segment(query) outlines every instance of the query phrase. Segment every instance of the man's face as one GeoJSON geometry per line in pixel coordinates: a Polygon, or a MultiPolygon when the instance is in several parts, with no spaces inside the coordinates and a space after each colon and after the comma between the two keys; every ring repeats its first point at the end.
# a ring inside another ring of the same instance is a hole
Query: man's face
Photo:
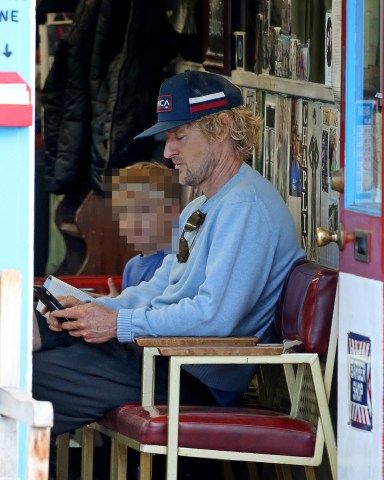
{"type": "Polygon", "coordinates": [[[164,151],[165,158],[171,159],[179,172],[179,181],[181,185],[186,185],[194,187],[200,187],[204,190],[203,185],[209,180],[212,173],[218,162],[218,157],[217,144],[209,142],[205,135],[194,126],[186,125],[166,132],[166,143],[164,151]]]}

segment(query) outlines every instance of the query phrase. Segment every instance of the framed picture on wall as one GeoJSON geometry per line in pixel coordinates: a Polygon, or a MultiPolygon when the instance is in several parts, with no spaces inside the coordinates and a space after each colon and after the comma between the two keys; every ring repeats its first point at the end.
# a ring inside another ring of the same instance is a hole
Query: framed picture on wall
{"type": "Polygon", "coordinates": [[[242,32],[238,31],[234,32],[235,44],[235,64],[236,70],[244,71],[246,66],[246,62],[245,58],[246,54],[246,32],[242,32]]]}
{"type": "Polygon", "coordinates": [[[204,31],[203,40],[203,65],[206,70],[223,74],[230,75],[232,67],[232,60],[231,49],[232,41],[231,8],[231,0],[204,0],[204,23],[203,27],[204,31]]]}

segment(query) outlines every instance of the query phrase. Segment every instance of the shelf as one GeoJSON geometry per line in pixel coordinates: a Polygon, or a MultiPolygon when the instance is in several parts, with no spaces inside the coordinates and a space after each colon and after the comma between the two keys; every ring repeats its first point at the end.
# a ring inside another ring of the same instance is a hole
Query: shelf
{"type": "Polygon", "coordinates": [[[187,61],[183,59],[179,56],[180,57],[177,57],[166,66],[165,70],[169,73],[174,74],[178,74],[183,72],[187,70],[192,70],[205,71],[205,70],[201,63],[198,63],[187,61]]]}
{"type": "Polygon", "coordinates": [[[257,75],[252,72],[233,70],[232,72],[231,79],[235,85],[253,88],[294,96],[335,103],[333,92],[331,87],[320,84],[266,75],[257,75]]]}
{"type": "MultiPolygon", "coordinates": [[[[331,87],[321,84],[266,75],[258,75],[249,71],[245,71],[233,70],[229,79],[238,86],[254,88],[277,93],[333,103],[335,102],[333,91],[331,87]]],[[[203,71],[205,70],[202,64],[186,61],[179,57],[170,63],[165,70],[172,74],[177,74],[189,69],[203,71]]]]}

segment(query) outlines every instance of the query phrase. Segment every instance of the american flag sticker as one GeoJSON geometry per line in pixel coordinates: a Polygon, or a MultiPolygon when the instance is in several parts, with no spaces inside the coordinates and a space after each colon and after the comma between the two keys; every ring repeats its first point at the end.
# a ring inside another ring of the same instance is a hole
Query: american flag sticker
{"type": "Polygon", "coordinates": [[[363,336],[349,331],[348,336],[348,359],[349,381],[349,399],[350,423],[353,427],[369,431],[372,430],[372,406],[371,383],[371,341],[369,337],[363,336]]]}
{"type": "Polygon", "coordinates": [[[189,98],[190,110],[191,113],[212,109],[223,106],[227,105],[228,102],[223,91],[211,94],[202,96],[189,98]]]}

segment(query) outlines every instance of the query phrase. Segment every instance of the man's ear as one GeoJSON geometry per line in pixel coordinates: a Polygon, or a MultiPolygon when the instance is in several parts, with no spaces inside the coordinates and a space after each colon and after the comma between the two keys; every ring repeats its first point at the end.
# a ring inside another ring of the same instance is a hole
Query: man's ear
{"type": "Polygon", "coordinates": [[[221,118],[222,124],[222,131],[218,137],[219,142],[223,141],[229,136],[231,119],[230,115],[226,112],[221,112],[219,115],[220,120],[221,118]]]}

